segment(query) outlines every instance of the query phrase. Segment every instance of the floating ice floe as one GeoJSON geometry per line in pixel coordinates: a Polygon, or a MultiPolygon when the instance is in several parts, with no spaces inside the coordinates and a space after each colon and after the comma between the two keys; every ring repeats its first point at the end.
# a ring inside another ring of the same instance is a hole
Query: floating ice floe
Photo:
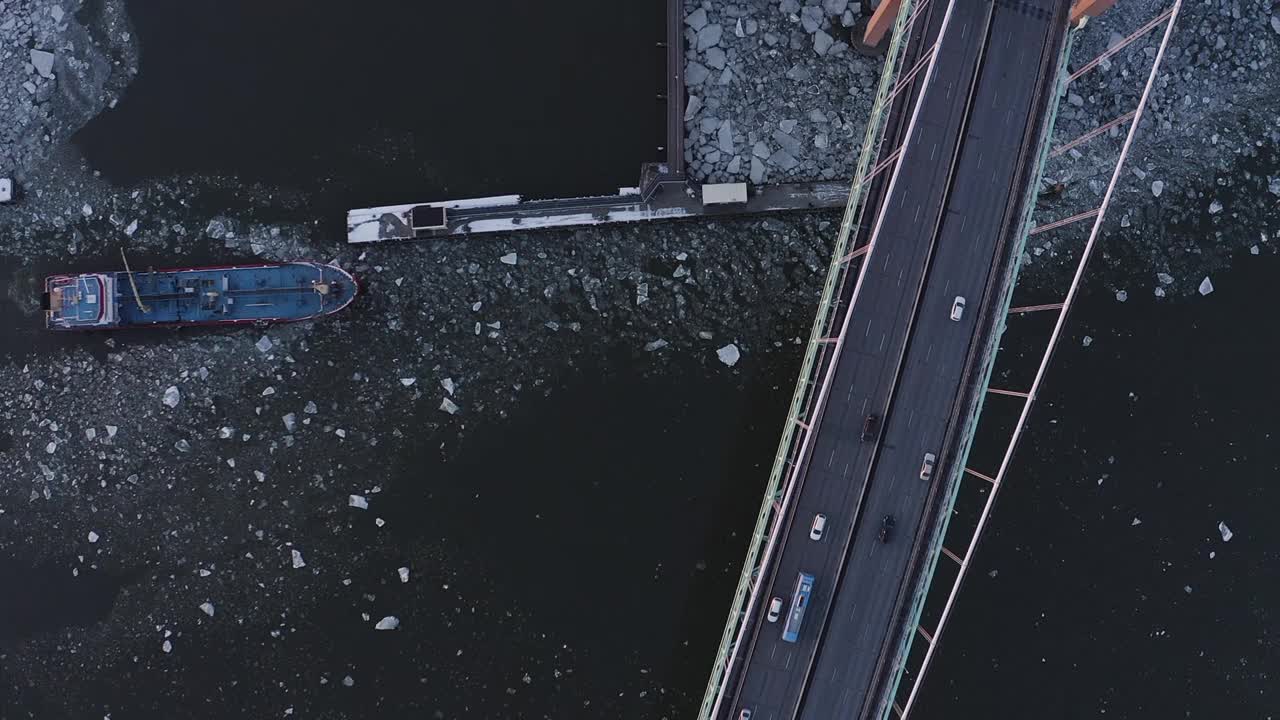
{"type": "Polygon", "coordinates": [[[1220,521],[1218,524],[1218,529],[1220,533],[1221,537],[1224,542],[1230,541],[1234,534],[1225,522],[1220,521]]]}
{"type": "Polygon", "coordinates": [[[1210,294],[1214,291],[1214,287],[1210,279],[1206,276],[1199,285],[1198,291],[1203,296],[1210,294]]]}
{"type": "Polygon", "coordinates": [[[282,421],[285,427],[287,432],[292,433],[296,428],[296,413],[288,413],[282,417],[282,421]]]}
{"type": "Polygon", "coordinates": [[[504,255],[500,257],[500,261],[504,264],[511,265],[516,265],[518,261],[517,253],[512,252],[504,255]]]}
{"type": "Polygon", "coordinates": [[[177,406],[181,399],[181,394],[179,390],[176,386],[170,386],[165,390],[162,401],[164,405],[173,408],[177,406]]]}
{"type": "Polygon", "coordinates": [[[100,536],[94,531],[90,531],[87,536],[89,543],[95,543],[99,540],[100,536]]]}
{"type": "Polygon", "coordinates": [[[399,380],[403,387],[408,387],[413,386],[416,382],[416,378],[410,377],[406,377],[399,380]]]}
{"type": "Polygon", "coordinates": [[[264,353],[269,351],[273,347],[273,343],[268,336],[264,335],[255,343],[255,346],[259,351],[264,353]]]}
{"type": "Polygon", "coordinates": [[[206,601],[199,606],[200,610],[210,617],[214,617],[215,609],[212,603],[206,601]]]}
{"type": "Polygon", "coordinates": [[[398,570],[398,574],[401,582],[406,584],[409,580],[410,570],[408,567],[399,567],[398,570]]]}
{"type": "Polygon", "coordinates": [[[384,616],[375,626],[375,630],[394,630],[398,628],[400,623],[397,617],[393,616],[384,616]]]}
{"type": "Polygon", "coordinates": [[[360,508],[358,509],[368,510],[368,500],[362,495],[351,494],[349,497],[349,507],[360,508]]]}
{"type": "Polygon", "coordinates": [[[1163,191],[1164,187],[1164,181],[1156,180],[1151,183],[1151,191],[1154,197],[1160,197],[1163,191]]]}
{"type": "Polygon", "coordinates": [[[291,549],[292,567],[298,569],[305,567],[306,563],[301,552],[296,549],[291,549]]]}
{"type": "Polygon", "coordinates": [[[731,343],[722,347],[717,350],[717,356],[720,361],[727,366],[732,367],[740,360],[740,352],[735,344],[731,343]]]}
{"type": "Polygon", "coordinates": [[[453,395],[455,390],[455,386],[454,381],[450,378],[446,378],[440,381],[440,385],[449,395],[453,395]]]}
{"type": "Polygon", "coordinates": [[[459,407],[447,397],[443,398],[439,409],[452,415],[458,413],[459,407]]]}

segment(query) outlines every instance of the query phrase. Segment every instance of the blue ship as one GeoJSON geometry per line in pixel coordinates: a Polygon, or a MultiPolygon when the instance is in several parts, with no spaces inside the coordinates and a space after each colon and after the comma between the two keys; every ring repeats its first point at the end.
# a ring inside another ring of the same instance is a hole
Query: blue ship
{"type": "Polygon", "coordinates": [[[292,262],[277,264],[240,265],[133,272],[129,271],[48,276],[42,301],[47,328],[55,330],[97,330],[140,327],[253,324],[307,320],[335,313],[350,304],[359,290],[355,277],[338,267],[312,262],[292,262]]]}

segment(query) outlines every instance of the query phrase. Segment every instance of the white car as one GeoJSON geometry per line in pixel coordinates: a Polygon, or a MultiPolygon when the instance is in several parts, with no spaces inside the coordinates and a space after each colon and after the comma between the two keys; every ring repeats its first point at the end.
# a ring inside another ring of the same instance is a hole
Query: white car
{"type": "Polygon", "coordinates": [[[965,306],[965,298],[962,296],[956,296],[953,302],[950,313],[950,319],[957,322],[961,320],[965,306]]]}
{"type": "Polygon", "coordinates": [[[811,540],[817,541],[821,541],[825,528],[827,517],[823,514],[820,513],[815,515],[811,529],[810,536],[811,540]]]}
{"type": "Polygon", "coordinates": [[[934,453],[929,452],[924,454],[922,466],[920,473],[920,479],[926,481],[930,479],[934,469],[936,458],[934,453]]]}
{"type": "Polygon", "coordinates": [[[774,597],[771,601],[767,615],[767,621],[771,623],[777,622],[780,616],[783,606],[783,600],[779,597],[774,597]]]}

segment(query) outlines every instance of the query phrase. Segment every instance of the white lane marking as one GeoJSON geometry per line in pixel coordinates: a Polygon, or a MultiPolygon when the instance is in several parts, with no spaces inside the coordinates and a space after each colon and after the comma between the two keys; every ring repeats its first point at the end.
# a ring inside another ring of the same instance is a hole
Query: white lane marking
{"type": "Polygon", "coordinates": [[[873,319],[874,318],[869,318],[866,328],[864,332],[864,338],[869,337],[869,332],[873,319]]]}
{"type": "Polygon", "coordinates": [[[982,153],[979,153],[977,160],[977,165],[976,169],[980,170],[982,165],[983,157],[982,153]]]}
{"type": "Polygon", "coordinates": [[[865,398],[863,402],[862,408],[862,412],[865,416],[866,410],[869,403],[869,397],[865,398]]]}
{"type": "Polygon", "coordinates": [[[950,285],[950,279],[948,279],[945,284],[944,287],[944,291],[943,289],[944,296],[948,292],[950,285]]]}
{"type": "Polygon", "coordinates": [[[965,39],[967,36],[967,31],[970,24],[970,20],[966,20],[963,27],[960,35],[961,39],[965,39]]]}
{"type": "Polygon", "coordinates": [[[784,664],[784,669],[789,671],[794,653],[788,652],[786,657],[786,661],[784,664]]]}
{"type": "Polygon", "coordinates": [[[938,144],[939,143],[935,142],[932,147],[930,158],[931,162],[935,160],[936,158],[938,148],[938,144]]]}
{"type": "Polygon", "coordinates": [[[911,428],[913,425],[915,412],[914,408],[909,415],[908,428],[911,428]]]}
{"type": "Polygon", "coordinates": [[[926,363],[930,361],[933,346],[931,343],[928,347],[925,360],[926,363]]]}
{"type": "Polygon", "coordinates": [[[883,352],[887,339],[887,333],[882,335],[880,346],[879,351],[883,352]]]}
{"type": "Polygon", "coordinates": [[[960,227],[960,232],[963,233],[967,224],[967,214],[962,215],[962,223],[960,227]]]}
{"type": "Polygon", "coordinates": [[[832,670],[830,680],[829,682],[834,684],[837,679],[837,675],[838,667],[833,667],[832,670]]]}
{"type": "Polygon", "coordinates": [[[836,454],[836,448],[833,448],[827,466],[828,470],[832,465],[833,461],[836,454]]]}
{"type": "Polygon", "coordinates": [[[851,469],[851,463],[846,463],[842,477],[845,479],[849,477],[851,469]]]}
{"type": "Polygon", "coordinates": [[[922,209],[919,203],[916,208],[913,223],[918,223],[922,209]]]}

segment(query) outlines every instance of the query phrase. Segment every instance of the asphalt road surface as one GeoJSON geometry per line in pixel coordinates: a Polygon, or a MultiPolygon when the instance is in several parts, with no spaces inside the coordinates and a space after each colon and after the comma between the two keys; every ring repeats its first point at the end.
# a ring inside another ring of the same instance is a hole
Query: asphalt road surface
{"type": "MultiPolygon", "coordinates": [[[[904,166],[886,206],[880,231],[855,304],[824,416],[820,421],[780,556],[768,578],[771,597],[781,597],[788,608],[799,571],[818,578],[798,643],[781,641],[782,623],[756,622],[731,718],[746,706],[754,710],[753,720],[776,718],[853,718],[862,713],[907,569],[913,539],[920,528],[930,484],[919,479],[924,452],[944,457],[941,446],[961,389],[961,379],[982,311],[981,301],[993,268],[1005,214],[1022,190],[1012,187],[1025,132],[1033,114],[1043,57],[1058,32],[1059,0],[956,3],[904,166]],[[878,442],[860,442],[864,418],[872,412],[885,418],[878,442]],[[816,513],[828,516],[823,540],[811,541],[809,531],[816,513]],[[948,317],[957,294],[972,302],[958,323],[948,317]],[[896,525],[888,543],[878,540],[882,517],[893,515],[896,525]]],[[[947,470],[940,464],[931,483],[947,470]]]]}

